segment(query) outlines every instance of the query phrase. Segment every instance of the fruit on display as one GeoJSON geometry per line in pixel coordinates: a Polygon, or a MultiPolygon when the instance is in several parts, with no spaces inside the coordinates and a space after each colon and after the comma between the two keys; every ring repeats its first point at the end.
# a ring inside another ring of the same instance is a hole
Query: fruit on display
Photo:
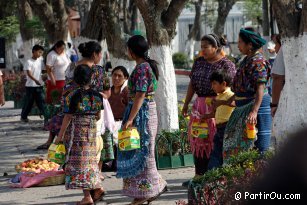
{"type": "Polygon", "coordinates": [[[60,165],[54,162],[52,162],[48,160],[40,158],[36,158],[34,159],[30,159],[23,162],[15,166],[15,168],[17,172],[31,172],[40,173],[53,170],[58,170],[58,169],[60,165]]]}

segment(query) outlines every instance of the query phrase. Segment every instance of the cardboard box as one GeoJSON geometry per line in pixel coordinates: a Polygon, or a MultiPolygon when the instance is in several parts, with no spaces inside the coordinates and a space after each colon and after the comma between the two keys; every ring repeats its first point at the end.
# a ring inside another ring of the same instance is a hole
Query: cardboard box
{"type": "Polygon", "coordinates": [[[128,151],[141,148],[140,147],[140,137],[138,132],[136,128],[128,128],[127,130],[123,131],[119,131],[118,136],[118,145],[120,150],[123,151],[128,151]]]}

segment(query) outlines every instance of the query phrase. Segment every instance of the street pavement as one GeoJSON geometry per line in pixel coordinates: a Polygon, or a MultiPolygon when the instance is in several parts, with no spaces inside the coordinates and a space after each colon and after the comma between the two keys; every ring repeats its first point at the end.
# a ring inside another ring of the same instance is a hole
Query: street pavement
{"type": "MultiPolygon", "coordinates": [[[[18,205],[25,204],[74,204],[81,199],[83,195],[81,190],[65,190],[64,185],[43,187],[19,188],[11,188],[8,182],[16,173],[14,166],[19,163],[25,160],[37,157],[41,157],[46,158],[47,150],[35,150],[37,146],[45,142],[48,136],[48,132],[43,130],[43,120],[36,116],[30,116],[30,123],[20,123],[20,109],[13,109],[13,102],[7,102],[5,106],[0,109],[0,205],[9,205],[14,204],[18,205]]],[[[194,173],[193,167],[187,168],[159,170],[159,172],[168,183],[169,191],[164,194],[157,200],[152,203],[154,205],[166,205],[175,204],[176,201],[181,200],[187,201],[187,189],[181,186],[182,182],[186,181],[192,177],[194,173]]],[[[115,177],[115,173],[111,172],[104,172],[105,179],[103,185],[107,193],[103,201],[96,204],[111,204],[118,205],[129,204],[131,199],[121,195],[122,180],[115,177]]],[[[181,76],[177,75],[177,91],[178,101],[182,100],[185,96],[189,80],[187,76],[181,76]]]]}

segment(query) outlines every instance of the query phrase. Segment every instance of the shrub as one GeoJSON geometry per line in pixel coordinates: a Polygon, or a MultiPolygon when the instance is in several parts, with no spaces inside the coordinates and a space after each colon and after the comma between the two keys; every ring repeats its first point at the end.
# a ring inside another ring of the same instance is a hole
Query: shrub
{"type": "Polygon", "coordinates": [[[174,53],[172,57],[173,63],[176,69],[177,68],[185,68],[189,66],[189,61],[187,55],[183,53],[179,52],[178,53],[174,53]]]}

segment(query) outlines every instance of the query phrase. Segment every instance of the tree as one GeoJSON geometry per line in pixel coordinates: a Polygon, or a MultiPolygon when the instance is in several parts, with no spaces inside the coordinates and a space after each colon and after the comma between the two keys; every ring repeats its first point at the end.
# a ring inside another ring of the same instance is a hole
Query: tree
{"type": "Polygon", "coordinates": [[[262,20],[263,36],[269,36],[270,34],[270,26],[269,11],[269,7],[268,2],[269,4],[268,0],[262,0],[263,15],[262,16],[263,22],[262,20]]]}
{"type": "Polygon", "coordinates": [[[135,6],[133,6],[133,0],[128,1],[126,0],[123,1],[119,0],[115,1],[111,0],[94,0],[92,3],[87,22],[84,29],[81,32],[81,36],[86,38],[87,40],[92,39],[100,41],[106,39],[107,46],[111,56],[111,63],[113,67],[120,65],[123,65],[129,70],[135,66],[134,62],[130,61],[128,58],[125,47],[126,41],[129,35],[135,27],[132,22],[128,22],[135,18],[135,14],[130,19],[131,13],[135,12],[135,6]],[[125,23],[126,29],[123,28],[125,23]],[[128,3],[131,6],[127,7],[128,3]],[[126,30],[127,33],[123,32],[126,30]],[[129,25],[131,25],[129,30],[129,25]]]}
{"type": "Polygon", "coordinates": [[[32,20],[33,16],[32,10],[27,0],[18,0],[18,8],[19,14],[18,16],[20,24],[20,30],[21,36],[23,41],[25,41],[29,40],[33,38],[33,34],[29,28],[27,28],[26,23],[27,21],[32,20]]]}
{"type": "Polygon", "coordinates": [[[201,15],[201,11],[203,3],[203,0],[192,1],[193,5],[194,3],[195,11],[195,16],[193,25],[188,35],[188,38],[186,44],[186,50],[188,50],[189,58],[191,60],[193,60],[194,56],[194,50],[195,40],[198,41],[202,40],[201,39],[201,21],[202,23],[201,15]]]}
{"type": "Polygon", "coordinates": [[[262,0],[245,0],[244,3],[244,14],[247,20],[252,22],[252,24],[257,25],[257,26],[262,24],[262,0]]]}
{"type": "Polygon", "coordinates": [[[174,129],[178,129],[178,113],[177,102],[176,81],[173,63],[172,60],[171,41],[175,35],[177,19],[188,0],[173,0],[169,1],[165,0],[134,0],[143,18],[145,24],[147,39],[151,48],[150,49],[150,56],[158,62],[160,75],[159,83],[155,98],[157,102],[157,108],[159,119],[159,130],[164,129],[169,130],[174,129]]]}
{"type": "MultiPolygon", "coordinates": [[[[77,4],[76,5],[78,8],[79,13],[80,17],[81,30],[83,30],[85,27],[88,17],[93,0],[75,0],[78,2],[71,2],[72,6],[73,5],[77,4]]],[[[66,3],[67,5],[67,2],[66,3]]]]}
{"type": "Polygon", "coordinates": [[[39,17],[43,24],[46,30],[48,37],[49,42],[53,44],[54,43],[59,40],[66,40],[67,38],[68,31],[67,24],[67,14],[65,8],[65,4],[64,0],[54,0],[50,1],[46,0],[27,0],[35,14],[39,17]]]}
{"type": "Polygon", "coordinates": [[[218,16],[213,30],[215,34],[219,35],[220,37],[223,33],[224,35],[224,28],[227,17],[229,13],[233,6],[238,0],[217,0],[218,2],[218,16]]]}
{"type": "Polygon", "coordinates": [[[302,128],[307,126],[307,106],[304,102],[306,101],[307,91],[306,87],[307,83],[307,77],[306,73],[307,67],[307,60],[306,56],[307,48],[307,5],[306,1],[288,0],[272,0],[272,6],[282,38],[282,48],[284,57],[285,69],[285,83],[279,102],[278,108],[273,123],[274,132],[277,139],[285,139],[290,134],[302,128]]]}
{"type": "Polygon", "coordinates": [[[0,1],[0,19],[3,19],[9,16],[12,16],[17,14],[17,1],[15,0],[2,0],[4,1],[0,1]]]}

